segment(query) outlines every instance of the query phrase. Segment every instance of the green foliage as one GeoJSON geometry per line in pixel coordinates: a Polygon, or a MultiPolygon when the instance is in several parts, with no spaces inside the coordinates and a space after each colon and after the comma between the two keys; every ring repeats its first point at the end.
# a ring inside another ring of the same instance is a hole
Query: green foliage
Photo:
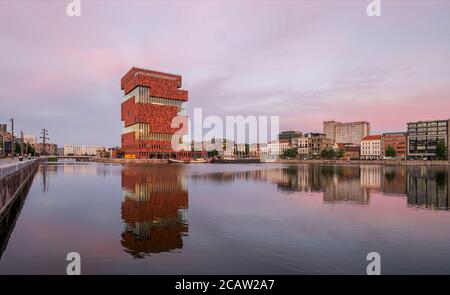
{"type": "Polygon", "coordinates": [[[321,151],[321,157],[327,159],[335,159],[344,157],[345,153],[345,151],[340,149],[336,151],[336,150],[329,148],[321,151]]]}
{"type": "Polygon", "coordinates": [[[386,156],[391,157],[396,157],[396,151],[393,147],[389,145],[386,150],[386,156]]]}
{"type": "Polygon", "coordinates": [[[48,162],[57,162],[57,158],[53,156],[49,157],[47,159],[48,162]]]}
{"type": "Polygon", "coordinates": [[[34,156],[35,154],[35,150],[33,146],[29,145],[27,145],[26,148],[27,151],[25,152],[28,154],[30,154],[34,156]]]}
{"type": "Polygon", "coordinates": [[[21,152],[21,146],[19,142],[15,142],[14,151],[16,154],[20,154],[21,152]]]}
{"type": "Polygon", "coordinates": [[[293,148],[289,148],[291,149],[286,149],[283,153],[283,157],[289,158],[293,158],[297,157],[298,153],[297,149],[293,148]]]}
{"type": "Polygon", "coordinates": [[[444,142],[440,141],[437,143],[436,152],[436,157],[441,160],[442,160],[446,159],[447,155],[448,148],[445,144],[444,142]]]}
{"type": "Polygon", "coordinates": [[[219,155],[219,152],[216,150],[212,150],[214,151],[209,151],[208,153],[208,157],[213,158],[211,157],[215,157],[219,155]]]}

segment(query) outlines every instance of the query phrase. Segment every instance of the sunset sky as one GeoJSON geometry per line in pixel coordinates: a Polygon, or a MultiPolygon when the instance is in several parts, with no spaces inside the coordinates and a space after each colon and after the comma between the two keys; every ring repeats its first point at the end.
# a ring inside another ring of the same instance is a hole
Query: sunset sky
{"type": "Polygon", "coordinates": [[[302,131],[322,131],[322,121],[333,119],[343,121],[370,120],[374,132],[404,131],[409,120],[450,119],[450,1],[415,0],[410,1],[382,0],[382,16],[369,18],[366,13],[367,0],[331,1],[154,1],[82,0],[81,17],[67,17],[66,6],[70,1],[7,1],[0,1],[0,124],[12,117],[16,120],[16,130],[37,135],[42,127],[49,129],[51,141],[59,145],[72,144],[119,145],[122,126],[120,119],[121,90],[120,78],[133,66],[183,75],[183,89],[189,90],[188,114],[192,114],[193,107],[202,107],[205,115],[280,115],[280,129],[294,129],[302,131]]]}

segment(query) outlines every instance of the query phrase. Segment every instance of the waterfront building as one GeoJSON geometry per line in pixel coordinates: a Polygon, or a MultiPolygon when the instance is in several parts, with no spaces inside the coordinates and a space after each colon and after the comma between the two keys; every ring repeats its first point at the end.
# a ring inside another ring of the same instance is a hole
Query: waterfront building
{"type": "Polygon", "coordinates": [[[261,155],[260,146],[259,144],[250,144],[249,147],[249,152],[248,157],[253,158],[260,158],[261,155]]]}
{"type": "Polygon", "coordinates": [[[381,159],[382,157],[381,141],[382,137],[381,135],[371,135],[364,137],[361,141],[361,150],[360,155],[361,159],[371,159],[369,160],[377,159],[381,159]]]}
{"type": "Polygon", "coordinates": [[[390,146],[394,149],[396,153],[396,157],[401,158],[406,158],[407,142],[407,133],[405,132],[393,132],[391,133],[383,133],[382,136],[382,151],[383,155],[386,155],[386,152],[389,146],[390,146]]]}
{"type": "Polygon", "coordinates": [[[64,156],[64,148],[57,148],[56,155],[59,156],[64,156]]]}
{"type": "Polygon", "coordinates": [[[289,141],[287,140],[275,140],[261,146],[261,156],[267,158],[274,158],[278,157],[284,153],[289,147],[289,141]]]}
{"type": "Polygon", "coordinates": [[[57,155],[57,144],[47,143],[45,145],[42,143],[36,143],[32,145],[35,150],[36,153],[40,155],[57,155]]]}
{"type": "Polygon", "coordinates": [[[315,158],[320,157],[322,151],[324,150],[333,148],[333,141],[324,134],[322,133],[305,133],[298,141],[298,146],[297,150],[299,156],[304,158],[307,157],[311,157],[315,158]]]}
{"type": "Polygon", "coordinates": [[[28,144],[33,145],[37,142],[36,140],[36,136],[28,134],[24,135],[23,136],[23,140],[24,144],[28,144]]]}
{"type": "Polygon", "coordinates": [[[346,144],[344,150],[345,151],[344,155],[344,159],[351,160],[356,159],[360,159],[360,153],[361,147],[358,145],[350,144],[346,144]]]}
{"type": "Polygon", "coordinates": [[[132,67],[132,69],[127,72],[121,80],[121,88],[123,91],[124,97],[121,107],[121,118],[124,124],[124,127],[121,138],[121,149],[124,153],[125,157],[144,158],[163,158],[174,157],[181,158],[191,156],[191,151],[184,150],[177,152],[173,149],[171,144],[172,136],[181,128],[171,128],[172,119],[179,115],[184,117],[186,113],[186,103],[188,100],[188,91],[181,89],[182,85],[182,77],[179,75],[170,74],[132,67]]]}
{"type": "Polygon", "coordinates": [[[290,130],[291,131],[283,131],[279,134],[278,139],[281,140],[286,140],[288,141],[290,146],[292,147],[296,147],[296,143],[297,143],[299,138],[302,137],[302,132],[290,130]]]}
{"type": "Polygon", "coordinates": [[[308,157],[309,155],[309,137],[305,135],[298,139],[298,144],[297,142],[298,148],[297,146],[298,155],[302,158],[308,157]]]}
{"type": "Polygon", "coordinates": [[[360,145],[361,139],[371,134],[370,133],[371,128],[369,122],[363,121],[343,123],[335,121],[324,121],[323,124],[323,133],[334,142],[343,143],[348,143],[360,145]]]}
{"type": "Polygon", "coordinates": [[[7,131],[7,124],[0,124],[0,133],[6,133],[7,131]]]}
{"type": "Polygon", "coordinates": [[[450,120],[435,120],[433,121],[420,121],[407,123],[408,136],[407,139],[407,154],[408,158],[427,158],[434,159],[436,156],[436,149],[439,142],[444,143],[447,148],[447,159],[450,151],[448,148],[450,140],[450,134],[449,130],[450,126],[450,120]]]}
{"type": "Polygon", "coordinates": [[[236,158],[246,158],[248,153],[248,146],[247,144],[243,144],[239,143],[240,144],[235,144],[234,149],[234,154],[236,158]]]}
{"type": "Polygon", "coordinates": [[[106,152],[109,148],[102,146],[95,146],[75,145],[66,145],[68,144],[64,145],[64,156],[96,156],[99,152],[105,150],[106,152]]]}

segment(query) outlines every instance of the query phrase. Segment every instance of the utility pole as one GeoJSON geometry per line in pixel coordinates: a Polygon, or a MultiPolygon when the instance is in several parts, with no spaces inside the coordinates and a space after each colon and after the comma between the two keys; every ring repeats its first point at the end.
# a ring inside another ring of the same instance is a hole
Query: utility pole
{"type": "Polygon", "coordinates": [[[43,147],[43,153],[42,151],[41,155],[45,155],[46,153],[46,141],[51,139],[48,138],[48,130],[44,128],[42,129],[41,130],[41,134],[40,138],[42,138],[43,145],[42,149],[43,147]]]}
{"type": "Polygon", "coordinates": [[[10,119],[11,123],[11,142],[12,140],[11,147],[12,151],[11,152],[12,158],[14,158],[15,149],[14,134],[14,118],[12,118],[10,119]]]}
{"type": "Polygon", "coordinates": [[[20,145],[21,149],[21,155],[23,158],[24,154],[24,135],[22,129],[21,132],[21,147],[20,145]]]}

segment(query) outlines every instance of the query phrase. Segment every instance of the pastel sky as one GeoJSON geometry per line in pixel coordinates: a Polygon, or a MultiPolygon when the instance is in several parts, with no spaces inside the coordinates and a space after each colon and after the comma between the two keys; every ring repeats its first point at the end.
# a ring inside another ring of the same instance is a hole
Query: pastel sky
{"type": "Polygon", "coordinates": [[[183,88],[189,91],[188,115],[192,113],[194,107],[202,107],[205,115],[280,115],[280,128],[304,131],[322,131],[322,121],[332,119],[344,121],[363,120],[371,121],[374,132],[405,130],[406,122],[413,120],[440,119],[450,118],[450,1],[415,0],[410,1],[382,0],[382,16],[369,18],[366,13],[367,0],[301,1],[149,1],[81,0],[81,17],[67,17],[66,6],[70,1],[7,1],[0,1],[0,123],[6,123],[10,117],[15,117],[17,130],[37,135],[41,127],[47,127],[53,142],[59,145],[74,144],[119,145],[122,126],[120,115],[121,92],[120,79],[133,65],[183,75],[183,88]]]}

